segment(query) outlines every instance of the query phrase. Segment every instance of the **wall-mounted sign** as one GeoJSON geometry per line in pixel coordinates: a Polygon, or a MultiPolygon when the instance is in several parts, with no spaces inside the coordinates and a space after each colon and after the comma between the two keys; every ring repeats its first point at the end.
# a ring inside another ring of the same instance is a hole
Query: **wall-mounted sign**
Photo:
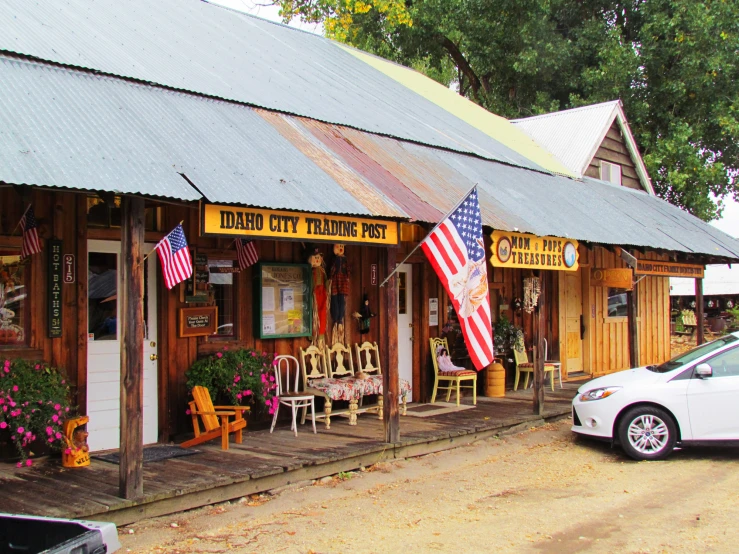
{"type": "Polygon", "coordinates": [[[676,263],[668,262],[644,260],[638,260],[635,275],[654,275],[670,277],[703,278],[705,267],[701,265],[676,263]]]}
{"type": "Polygon", "coordinates": [[[71,284],[75,283],[76,279],[76,273],[75,256],[72,254],[64,254],[63,259],[63,282],[66,284],[71,284]]]}
{"type": "Polygon", "coordinates": [[[429,326],[438,326],[439,317],[438,316],[438,298],[429,298],[429,326]]]}
{"type": "Polygon", "coordinates": [[[491,235],[492,241],[490,262],[495,267],[542,269],[570,271],[576,271],[579,267],[578,241],[570,239],[546,236],[541,237],[536,235],[501,231],[496,230],[491,235]]]}
{"type": "Polygon", "coordinates": [[[47,302],[47,329],[49,338],[57,338],[62,336],[62,293],[63,269],[62,240],[50,239],[48,243],[47,302]]]}
{"type": "Polygon", "coordinates": [[[186,308],[180,308],[179,313],[179,337],[207,336],[215,334],[217,329],[218,315],[218,310],[217,306],[206,306],[208,307],[186,308]]]}
{"type": "Polygon", "coordinates": [[[630,290],[633,288],[633,272],[631,268],[623,269],[619,267],[614,269],[592,269],[591,274],[591,286],[596,286],[630,290]]]}
{"type": "Polygon", "coordinates": [[[284,239],[317,242],[322,241],[345,243],[361,243],[381,245],[398,245],[398,223],[394,221],[343,216],[244,208],[203,203],[201,207],[201,235],[206,236],[244,236],[260,238],[284,239]]]}

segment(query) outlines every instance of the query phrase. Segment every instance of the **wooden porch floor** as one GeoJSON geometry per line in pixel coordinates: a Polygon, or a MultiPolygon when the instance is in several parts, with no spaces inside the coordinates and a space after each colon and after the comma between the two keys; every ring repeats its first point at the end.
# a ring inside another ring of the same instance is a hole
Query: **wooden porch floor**
{"type": "MultiPolygon", "coordinates": [[[[64,469],[56,458],[43,459],[29,469],[16,469],[14,465],[0,464],[0,512],[20,513],[56,517],[110,521],[120,525],[233,499],[309,479],[315,479],[390,459],[412,457],[459,446],[500,434],[542,423],[542,418],[532,414],[532,392],[528,391],[509,392],[503,399],[479,398],[477,408],[429,417],[401,417],[401,441],[394,444],[383,443],[383,425],[374,413],[360,414],[357,426],[349,426],[347,417],[333,417],[331,429],[327,431],[321,422],[317,423],[318,435],[311,433],[309,424],[300,427],[297,439],[287,427],[278,428],[272,435],[267,431],[245,432],[243,445],[232,443],[229,451],[220,451],[220,440],[197,447],[199,454],[144,464],[144,499],[134,502],[118,497],[118,465],[94,459],[88,468],[64,469]]],[[[570,415],[570,402],[579,383],[565,383],[565,389],[546,390],[544,421],[570,415]]]]}

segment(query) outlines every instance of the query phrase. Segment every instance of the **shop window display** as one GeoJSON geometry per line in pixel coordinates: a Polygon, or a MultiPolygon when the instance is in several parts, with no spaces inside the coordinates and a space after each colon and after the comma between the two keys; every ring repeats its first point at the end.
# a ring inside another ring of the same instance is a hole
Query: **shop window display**
{"type": "Polygon", "coordinates": [[[27,295],[26,278],[27,266],[21,262],[19,249],[0,249],[0,347],[25,345],[27,332],[27,295]]]}

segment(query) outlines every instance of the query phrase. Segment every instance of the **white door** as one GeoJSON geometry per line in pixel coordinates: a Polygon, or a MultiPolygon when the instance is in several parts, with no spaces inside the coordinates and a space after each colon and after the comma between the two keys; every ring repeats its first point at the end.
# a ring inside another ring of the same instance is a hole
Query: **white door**
{"type": "Polygon", "coordinates": [[[398,282],[398,313],[397,317],[398,327],[398,353],[399,377],[406,380],[411,383],[411,387],[413,387],[413,345],[414,335],[413,330],[412,277],[412,264],[401,264],[397,272],[398,282]]]}
{"type": "Polygon", "coordinates": [[[712,376],[702,379],[694,377],[690,380],[687,396],[693,440],[708,440],[735,439],[739,438],[739,348],[733,348],[717,355],[706,361],[712,367],[712,376]]]}
{"type": "MultiPolygon", "coordinates": [[[[88,344],[87,367],[87,414],[90,418],[87,428],[89,433],[88,442],[91,451],[120,448],[120,324],[120,304],[118,295],[121,285],[120,258],[121,242],[89,240],[88,245],[88,344]]],[[[156,256],[150,256],[145,263],[145,277],[144,318],[146,333],[144,349],[143,443],[147,444],[157,442],[158,429],[157,398],[157,365],[156,256]]],[[[154,245],[146,245],[145,250],[150,251],[154,245]]]]}

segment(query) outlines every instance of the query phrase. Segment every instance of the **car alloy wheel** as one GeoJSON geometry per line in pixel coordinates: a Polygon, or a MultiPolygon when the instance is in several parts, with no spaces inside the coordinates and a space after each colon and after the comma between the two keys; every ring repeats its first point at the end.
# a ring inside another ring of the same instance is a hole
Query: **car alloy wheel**
{"type": "Polygon", "coordinates": [[[622,446],[627,454],[631,457],[638,460],[656,460],[663,459],[671,453],[675,445],[677,436],[677,430],[673,419],[662,409],[650,406],[644,406],[631,409],[622,419],[619,426],[619,436],[622,446]]]}

